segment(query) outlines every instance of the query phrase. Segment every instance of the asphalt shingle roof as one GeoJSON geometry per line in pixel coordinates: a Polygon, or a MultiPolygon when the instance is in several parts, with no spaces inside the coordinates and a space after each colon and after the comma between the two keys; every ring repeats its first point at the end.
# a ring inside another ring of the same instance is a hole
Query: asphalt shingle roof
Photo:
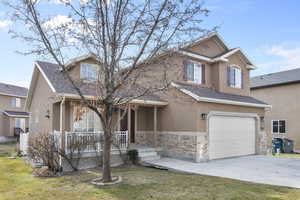
{"type": "Polygon", "coordinates": [[[200,86],[201,85],[194,85],[179,83],[174,83],[178,85],[182,88],[200,97],[217,99],[234,101],[239,102],[251,103],[255,104],[259,104],[268,105],[268,104],[262,101],[261,101],[249,96],[235,95],[236,94],[223,93],[219,92],[214,89],[200,86]]]}
{"type": "MultiPolygon", "coordinates": [[[[50,62],[37,61],[38,64],[41,68],[54,88],[57,93],[68,94],[72,94],[76,95],[78,94],[74,88],[72,86],[71,82],[66,79],[59,69],[59,67],[57,64],[49,63],[50,62]]],[[[80,87],[83,94],[83,95],[92,96],[96,95],[97,88],[95,84],[80,83],[80,87]]],[[[135,95],[137,95],[133,93],[141,94],[145,88],[142,87],[137,85],[132,85],[134,86],[131,86],[130,90],[120,91],[119,95],[131,97],[131,96],[135,95]]],[[[147,94],[137,98],[139,100],[157,101],[166,102],[156,95],[152,94],[147,94]]]]}
{"type": "Polygon", "coordinates": [[[27,95],[28,89],[23,87],[13,85],[2,83],[0,83],[0,93],[14,96],[19,96],[26,97],[27,95]]]}
{"type": "Polygon", "coordinates": [[[251,78],[251,89],[259,88],[264,87],[268,87],[272,86],[285,84],[292,83],[300,82],[300,68],[295,69],[279,72],[262,75],[251,78]]]}

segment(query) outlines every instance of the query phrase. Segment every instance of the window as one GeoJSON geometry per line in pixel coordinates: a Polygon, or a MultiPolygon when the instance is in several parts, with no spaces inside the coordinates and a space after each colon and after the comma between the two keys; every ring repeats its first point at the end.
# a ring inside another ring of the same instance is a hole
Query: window
{"type": "Polygon", "coordinates": [[[272,132],[275,133],[286,133],[286,121],[284,120],[272,120],[272,132]]]}
{"type": "Polygon", "coordinates": [[[231,87],[238,88],[242,88],[242,70],[240,68],[236,67],[228,67],[228,85],[231,87]]]}
{"type": "Polygon", "coordinates": [[[187,81],[190,81],[196,83],[203,83],[203,79],[202,75],[203,65],[200,63],[189,61],[187,61],[186,64],[186,76],[187,81]]]}
{"type": "Polygon", "coordinates": [[[96,81],[97,79],[97,65],[92,64],[82,63],[80,69],[80,77],[82,80],[91,81],[96,81]]]}
{"type": "MultiPolygon", "coordinates": [[[[92,132],[102,130],[102,128],[100,120],[98,116],[93,112],[89,110],[81,114],[81,115],[79,120],[73,120],[73,131],[78,132],[92,132]]],[[[75,106],[73,112],[73,119],[76,119],[76,113],[80,111],[82,108],[78,106],[75,106]]]]}
{"type": "Polygon", "coordinates": [[[21,99],[20,98],[12,97],[11,104],[12,107],[20,108],[21,106],[21,99]]]}
{"type": "Polygon", "coordinates": [[[25,130],[25,119],[23,118],[15,118],[15,128],[21,128],[24,132],[25,130]]]}

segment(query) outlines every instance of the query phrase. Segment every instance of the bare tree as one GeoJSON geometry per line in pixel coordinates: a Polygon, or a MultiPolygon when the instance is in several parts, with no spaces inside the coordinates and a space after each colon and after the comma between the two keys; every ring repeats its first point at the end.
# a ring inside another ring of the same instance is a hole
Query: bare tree
{"type": "Polygon", "coordinates": [[[204,6],[202,0],[90,0],[55,0],[61,4],[52,5],[60,8],[51,8],[49,0],[10,0],[5,3],[12,9],[12,19],[17,23],[22,23],[25,30],[19,31],[15,30],[11,31],[12,36],[23,40],[29,43],[30,47],[28,51],[22,51],[23,55],[33,54],[51,59],[60,66],[61,72],[72,85],[80,97],[82,104],[97,114],[101,120],[104,132],[103,167],[103,183],[112,181],[110,165],[110,161],[112,138],[116,124],[112,118],[114,108],[120,106],[126,106],[131,100],[166,89],[169,84],[165,74],[165,80],[158,84],[137,90],[135,86],[144,74],[138,71],[140,65],[148,64],[152,60],[165,52],[170,52],[172,48],[178,45],[183,41],[190,41],[201,37],[209,32],[201,24],[204,18],[209,12],[204,6]],[[89,101],[85,96],[81,88],[81,84],[72,78],[69,73],[66,60],[69,58],[84,53],[90,53],[95,56],[99,69],[98,79],[94,83],[96,92],[93,101],[89,101]]]}

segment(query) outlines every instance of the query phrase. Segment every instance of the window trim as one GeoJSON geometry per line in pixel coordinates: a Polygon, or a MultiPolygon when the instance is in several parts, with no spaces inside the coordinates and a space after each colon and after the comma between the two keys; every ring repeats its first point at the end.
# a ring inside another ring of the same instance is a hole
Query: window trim
{"type": "MultiPolygon", "coordinates": [[[[231,79],[230,74],[231,73],[227,74],[227,79],[229,79],[229,87],[238,89],[242,89],[243,87],[243,70],[241,66],[237,65],[233,64],[235,65],[229,65],[228,67],[230,71],[230,68],[232,68],[240,70],[240,86],[232,85],[231,82],[230,77],[231,79]]],[[[236,82],[236,74],[234,77],[235,80],[233,81],[236,82]]]]}
{"type": "Polygon", "coordinates": [[[22,104],[21,106],[22,102],[21,104],[21,98],[17,97],[12,97],[11,100],[11,107],[16,108],[21,108],[22,104]]]}
{"type": "Polygon", "coordinates": [[[89,111],[86,111],[93,114],[93,131],[91,131],[87,130],[91,127],[89,127],[89,123],[88,118],[86,121],[86,123],[85,121],[87,131],[83,131],[81,126],[81,130],[79,131],[75,131],[75,129],[74,124],[77,122],[74,122],[75,112],[77,107],[81,107],[79,106],[72,106],[71,110],[70,108],[71,116],[70,114],[71,128],[72,132],[85,133],[95,132],[102,131],[103,129],[103,128],[102,124],[98,126],[96,124],[97,122],[101,123],[100,119],[98,120],[96,113],[92,111],[87,109],[89,111]]]}
{"type": "Polygon", "coordinates": [[[192,83],[199,84],[203,84],[203,73],[202,75],[203,71],[202,72],[203,68],[202,70],[203,66],[203,63],[198,61],[191,60],[187,60],[187,64],[186,68],[187,66],[186,74],[187,72],[186,77],[187,82],[192,83]],[[188,65],[192,63],[193,65],[193,80],[189,80],[188,71],[188,65]],[[196,72],[195,68],[195,64],[199,65],[199,69],[200,67],[199,71],[198,76],[199,74],[198,79],[198,81],[195,80],[195,76],[196,78],[195,73],[196,75],[195,70],[196,72]]]}
{"type": "Polygon", "coordinates": [[[85,62],[81,62],[83,63],[80,63],[80,79],[86,82],[93,82],[97,80],[98,70],[98,65],[96,64],[89,63],[85,62]],[[87,65],[94,66],[96,69],[96,79],[94,80],[90,80],[85,77],[84,79],[82,76],[82,67],[83,65],[87,65]]]}
{"type": "Polygon", "coordinates": [[[287,134],[287,120],[285,119],[279,119],[275,120],[271,120],[271,133],[275,135],[286,134],[287,134]],[[280,130],[279,121],[285,121],[285,132],[281,133],[280,130]],[[278,132],[273,132],[273,122],[276,121],[278,122],[278,132]]]}

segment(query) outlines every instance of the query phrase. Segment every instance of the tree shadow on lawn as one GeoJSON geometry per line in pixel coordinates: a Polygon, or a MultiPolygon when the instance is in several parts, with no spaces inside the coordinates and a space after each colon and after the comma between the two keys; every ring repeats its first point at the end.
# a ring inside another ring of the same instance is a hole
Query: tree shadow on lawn
{"type": "Polygon", "coordinates": [[[142,200],[150,199],[163,200],[188,200],[193,199],[202,200],[219,199],[223,200],[232,199],[240,200],[265,199],[271,199],[275,200],[284,199],[300,199],[300,190],[260,184],[256,184],[234,180],[208,176],[178,173],[162,170],[141,167],[113,168],[113,174],[122,176],[123,180],[121,184],[106,186],[94,186],[89,181],[100,176],[100,169],[78,171],[77,173],[71,173],[60,177],[48,178],[43,178],[35,177],[31,174],[32,168],[20,159],[13,160],[6,158],[0,158],[0,200],[6,200],[10,199],[17,200],[33,200],[37,199],[50,200],[75,200],[79,199],[90,200],[131,200],[135,199],[142,200]]]}

